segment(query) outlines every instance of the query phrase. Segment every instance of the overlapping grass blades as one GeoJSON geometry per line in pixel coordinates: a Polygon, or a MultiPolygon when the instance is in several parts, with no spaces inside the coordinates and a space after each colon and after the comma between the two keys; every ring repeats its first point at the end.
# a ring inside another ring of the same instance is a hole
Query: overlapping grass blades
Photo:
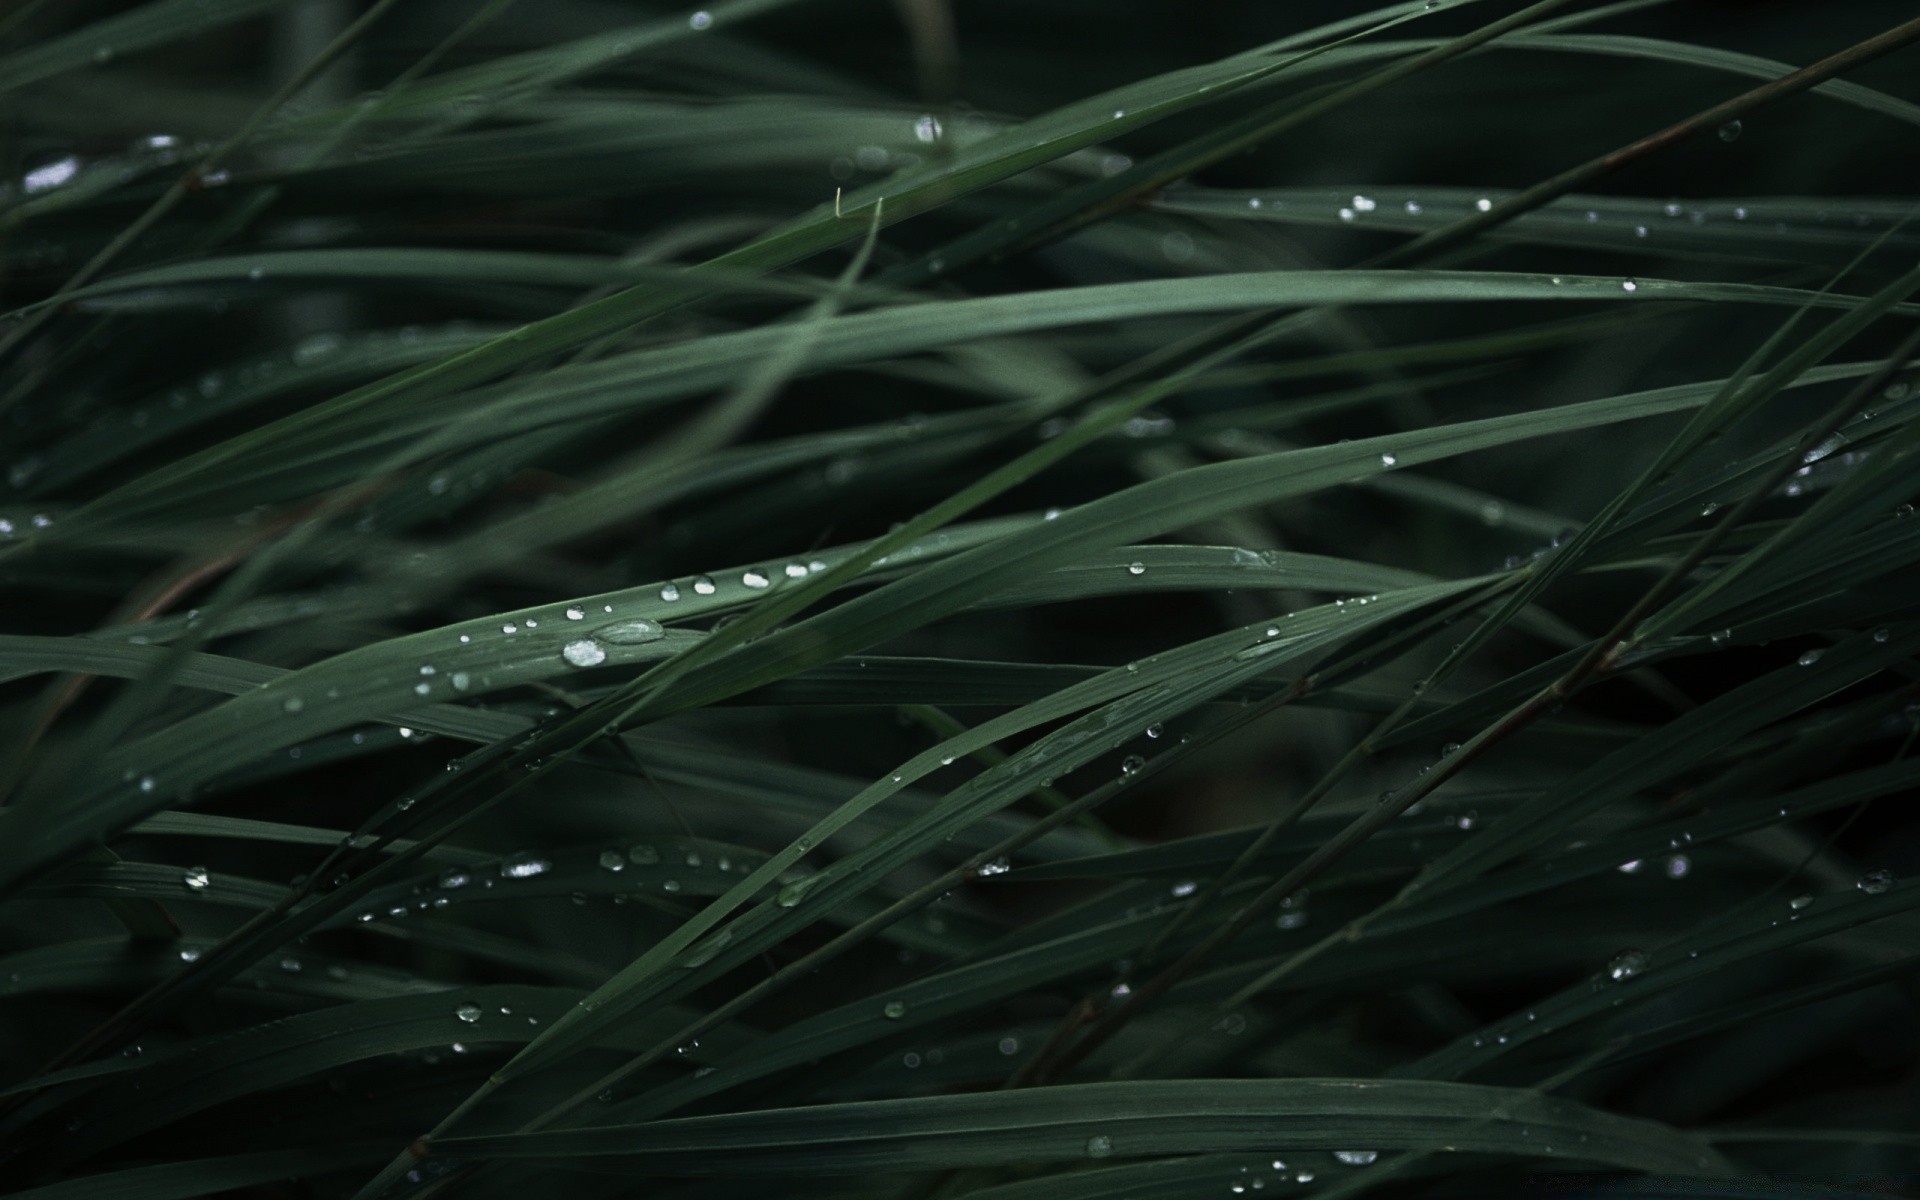
{"type": "Polygon", "coordinates": [[[1914,228],[1912,14],[1767,12],[1731,24],[1659,2],[1418,0],[1332,16],[1235,3],[1208,15],[1125,6],[1060,38],[1015,7],[863,9],[781,0],[612,13],[585,3],[371,5],[331,17],[295,0],[158,0],[83,10],[31,3],[0,23],[0,90],[17,102],[0,208],[0,749],[0,1192],[53,1199],[210,1194],[505,1197],[559,1184],[580,1195],[954,1197],[1513,1194],[1559,1184],[1728,1197],[1815,1179],[1826,1196],[1920,1167],[1895,1118],[1912,1091],[1910,839],[1920,642],[1914,228]],[[262,70],[237,46],[272,33],[284,51],[262,70]],[[911,43],[930,76],[890,72],[911,43]]]}

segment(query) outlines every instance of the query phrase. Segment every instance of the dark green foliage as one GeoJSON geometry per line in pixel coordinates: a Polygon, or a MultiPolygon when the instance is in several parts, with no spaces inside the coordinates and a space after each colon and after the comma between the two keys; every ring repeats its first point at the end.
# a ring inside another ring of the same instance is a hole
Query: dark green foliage
{"type": "Polygon", "coordinates": [[[0,1194],[37,1197],[825,1197],[1028,1200],[1256,1195],[1761,1197],[1914,1194],[1916,862],[1920,520],[1917,22],[1910,6],[1479,0],[1118,5],[747,0],[686,12],[584,0],[29,0],[0,15],[0,467],[0,1194]]]}

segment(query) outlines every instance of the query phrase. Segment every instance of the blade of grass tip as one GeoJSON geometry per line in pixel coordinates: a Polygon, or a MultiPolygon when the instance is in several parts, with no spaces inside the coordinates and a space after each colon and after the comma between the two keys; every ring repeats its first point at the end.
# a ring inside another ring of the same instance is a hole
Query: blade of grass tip
{"type": "MultiPolygon", "coordinates": [[[[1742,384],[1787,337],[1810,308],[1798,309],[1728,380],[1718,395],[1703,408],[1634,483],[1613,499],[1558,554],[1527,570],[1524,585],[1496,612],[1453,648],[1427,679],[1356,748],[1375,746],[1399,724],[1428,688],[1448,678],[1500,629],[1505,627],[1555,579],[1573,568],[1588,546],[1612,526],[1614,519],[1669,472],[1686,454],[1699,448],[1742,413],[1750,411],[1884,312],[1882,301],[1889,305],[1906,294],[1896,287],[1851,313],[1786,360],[1774,372],[1769,386],[1743,395],[1742,384]]],[[[1850,267],[1864,261],[1872,249],[1862,251],[1850,267]]],[[[1351,755],[1334,769],[1339,772],[1351,766],[1351,755]]]]}
{"type": "MultiPolygon", "coordinates": [[[[1647,494],[1686,457],[1709,443],[1716,435],[1778,393],[1888,311],[1914,289],[1896,282],[1803,342],[1772,368],[1761,382],[1750,387],[1747,382],[1788,339],[1812,306],[1801,306],[1743,361],[1710,401],[1697,412],[1652,463],[1549,556],[1524,568],[1524,582],[1503,606],[1456,644],[1427,678],[1429,684],[1445,681],[1553,583],[1571,573],[1635,502],[1647,494]]],[[[1406,715],[1401,710],[1369,736],[1375,741],[1386,736],[1406,715]]],[[[1864,261],[1870,250],[1864,250],[1847,269],[1864,261]]],[[[1828,282],[1831,288],[1845,274],[1844,270],[1828,282]]],[[[1908,277],[1920,287],[1920,271],[1908,277]]]]}
{"type": "MultiPolygon", "coordinates": [[[[1914,329],[1888,355],[1873,374],[1867,377],[1823,418],[1804,430],[1764,484],[1751,490],[1734,511],[1749,514],[1808,461],[1808,455],[1825,442],[1898,376],[1920,352],[1920,328],[1914,329]]],[[[1655,629],[1677,627],[1692,612],[1745,577],[1771,554],[1813,536],[1813,526],[1826,517],[1825,504],[1845,495],[1838,489],[1792,522],[1774,532],[1763,544],[1695,589],[1655,629]]],[[[1888,449],[1892,453],[1910,452],[1916,440],[1912,432],[1888,449]]],[[[1910,284],[1910,290],[1920,290],[1920,268],[1901,281],[1910,284]]]]}
{"type": "MultiPolygon", "coordinates": [[[[966,732],[966,726],[939,708],[929,704],[907,704],[900,707],[901,713],[922,726],[943,740],[954,738],[966,732]]],[[[1123,849],[1129,844],[1102,822],[1089,814],[1078,818],[1078,823],[1111,849],[1123,849]]],[[[1052,786],[1046,785],[1035,790],[1031,795],[1057,812],[1072,803],[1071,799],[1052,786]]],[[[984,746],[970,753],[972,757],[990,769],[1008,761],[1008,756],[996,747],[984,746]]]]}
{"type": "MultiPolygon", "coordinates": [[[[1920,37],[1920,19],[1883,33],[1611,152],[1599,156],[1518,193],[1486,210],[1405,242],[1361,264],[1365,268],[1405,266],[1465,245],[1481,232],[1514,219],[1582,186],[1688,139],[1718,129],[1726,121],[1811,88],[1851,68],[1897,50],[1920,37]]],[[[1250,351],[1318,317],[1315,311],[1276,317],[1270,312],[1248,313],[1183,338],[1110,374],[1110,378],[1125,380],[1231,348],[1226,357],[1250,351]]]]}
{"type": "MultiPolygon", "coordinates": [[[[1444,783],[1494,744],[1541,718],[1594,675],[1613,669],[1634,631],[1776,487],[1798,469],[1799,456],[1787,456],[1766,484],[1753,490],[1615,622],[1565,674],[1494,724],[1489,725],[1400,794],[1356,819],[1342,835],[1323,847],[1327,864],[1444,783]]],[[[1240,910],[1235,918],[1129,996],[1062,1055],[1056,1070],[1072,1069],[1137,1012],[1210,957],[1246,927],[1297,890],[1323,863],[1318,853],[1275,882],[1240,910]]],[[[1862,380],[1802,441],[1809,447],[1832,433],[1896,375],[1920,339],[1918,331],[1905,352],[1862,380]]],[[[1888,307],[1920,285],[1919,267],[1862,308],[1888,307]]],[[[1412,709],[1413,696],[1389,718],[1396,720],[1412,709]]],[[[1365,928],[1365,918],[1349,926],[1349,939],[1365,928]]]]}
{"type": "MultiPolygon", "coordinates": [[[[179,177],[139,215],[61,284],[56,299],[84,286],[197,189],[198,181],[212,174],[287,102],[305,88],[355,44],[398,0],[377,0],[363,13],[337,35],[325,48],[262,103],[242,125],[179,177]]],[[[0,337],[0,362],[57,311],[57,306],[37,310],[0,337]]],[[[0,413],[4,413],[26,393],[18,389],[0,399],[0,413]]]]}
{"type": "MultiPolygon", "coordinates": [[[[1421,891],[1417,879],[1392,898],[1245,985],[1215,1010],[1221,1014],[1247,1001],[1327,950],[1357,940],[1378,920],[1410,902],[1421,891]]],[[[1424,797],[1438,784],[1428,785],[1429,777],[1444,773],[1451,774],[1459,768],[1448,766],[1478,746],[1485,746],[1496,732],[1504,732],[1510,722],[1515,722],[1528,715],[1537,704],[1537,696],[1500,723],[1483,730],[1467,745],[1421,777],[1410,790],[1424,797]]],[[[1442,865],[1466,852],[1477,859],[1490,859],[1496,851],[1476,845],[1469,850],[1466,846],[1441,860],[1442,865]]],[[[1632,627],[1626,620],[1616,623],[1614,635],[1632,627]]],[[[1501,826],[1497,825],[1484,836],[1495,836],[1501,826]]],[[[1601,639],[1600,645],[1607,645],[1612,637],[1601,639]]],[[[1828,686],[1814,683],[1814,690],[1828,686]]],[[[1898,656],[1891,656],[1888,661],[1896,661],[1898,656]]],[[[1576,665],[1568,674],[1580,668],[1576,665]]]]}

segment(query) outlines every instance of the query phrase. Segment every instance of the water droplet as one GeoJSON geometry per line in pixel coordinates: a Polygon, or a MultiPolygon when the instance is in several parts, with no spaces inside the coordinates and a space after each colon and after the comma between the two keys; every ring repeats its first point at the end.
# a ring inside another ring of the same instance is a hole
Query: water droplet
{"type": "Polygon", "coordinates": [[[1135,755],[1125,757],[1121,764],[1121,773],[1123,777],[1131,777],[1137,775],[1146,766],[1144,757],[1135,755]]]}
{"type": "Polygon", "coordinates": [[[1475,200],[1475,208],[1480,212],[1484,213],[1490,211],[1492,207],[1492,202],[1490,198],[1482,197],[1475,200]]]}
{"type": "Polygon", "coordinates": [[[1382,453],[1380,457],[1381,466],[1390,469],[1396,466],[1398,461],[1397,456],[1391,453],[1382,453]]]}
{"type": "Polygon", "coordinates": [[[1113,1155],[1113,1145],[1111,1139],[1105,1135],[1095,1135],[1087,1140],[1085,1147],[1086,1156],[1094,1158],[1103,1158],[1113,1155]]]}
{"type": "Polygon", "coordinates": [[[624,857],[620,851],[615,849],[602,850],[598,857],[599,864],[602,868],[611,872],[618,872],[623,870],[626,864],[624,857]]]}
{"type": "Polygon", "coordinates": [[[1637,874],[1642,868],[1643,864],[1642,860],[1636,859],[1624,862],[1618,865],[1617,870],[1622,873],[1629,874],[1637,874]]]}
{"type": "Polygon", "coordinates": [[[659,592],[660,599],[664,602],[677,602],[680,597],[680,592],[678,587],[675,583],[669,582],[662,586],[659,592]]]}
{"type": "Polygon", "coordinates": [[[742,576],[742,582],[746,587],[754,589],[763,589],[769,586],[772,578],[763,570],[758,568],[745,571],[742,576]]]}
{"type": "Polygon", "coordinates": [[[637,865],[651,865],[659,863],[661,859],[659,852],[654,846],[646,843],[636,843],[628,849],[628,857],[631,862],[637,865]]]}
{"type": "Polygon", "coordinates": [[[710,576],[702,575],[695,578],[692,585],[696,595],[713,595],[717,589],[715,582],[710,576]]]}
{"type": "Polygon", "coordinates": [[[190,890],[202,891],[210,887],[210,874],[205,866],[193,866],[186,869],[182,877],[183,884],[190,890]]]}
{"type": "Polygon", "coordinates": [[[1790,909],[1797,911],[1803,910],[1814,903],[1814,897],[1810,895],[1801,895],[1791,899],[1789,902],[1790,909]]]}
{"type": "Polygon", "coordinates": [[[600,665],[606,661],[607,653],[603,647],[591,639],[578,639],[569,642],[563,647],[562,656],[566,662],[576,667],[590,667],[600,665]]]}
{"type": "Polygon", "coordinates": [[[1874,630],[1871,635],[1872,641],[1876,643],[1885,643],[1890,640],[1890,630],[1885,627],[1881,627],[1874,630]]]}
{"type": "Polygon", "coordinates": [[[1631,293],[1638,291],[1638,285],[1636,281],[1630,278],[1622,280],[1621,287],[1623,291],[1631,293]]]}
{"type": "Polygon", "coordinates": [[[1718,137],[1722,142],[1730,143],[1738,139],[1744,129],[1741,120],[1735,119],[1720,126],[1718,130],[1718,137]]]}
{"type": "Polygon", "coordinates": [[[922,143],[930,144],[938,140],[942,132],[941,122],[935,117],[929,114],[922,115],[915,120],[913,130],[916,140],[922,143]]]}
{"type": "Polygon", "coordinates": [[[1192,895],[1197,889],[1197,884],[1192,881],[1181,881],[1171,885],[1170,894],[1176,898],[1182,898],[1192,895]]]}
{"type": "Polygon", "coordinates": [[[157,782],[153,776],[152,775],[142,776],[138,782],[138,789],[143,793],[149,794],[156,790],[157,782]]]}
{"type": "Polygon", "coordinates": [[[1811,649],[1800,655],[1796,661],[1798,665],[1804,667],[1811,666],[1818,662],[1823,655],[1823,651],[1819,649],[1811,649]]]}
{"type": "Polygon", "coordinates": [[[584,618],[584,611],[578,606],[569,606],[564,613],[566,619],[573,621],[577,621],[584,618]]]}
{"type": "Polygon", "coordinates": [[[516,634],[519,630],[517,625],[513,623],[506,623],[501,626],[501,633],[508,635],[516,634]]]}
{"type": "Polygon", "coordinates": [[[890,1000],[885,1003],[882,1010],[885,1017],[889,1019],[900,1019],[907,1013],[907,1005],[901,1000],[890,1000]]]}
{"type": "Polygon", "coordinates": [[[1868,872],[1855,883],[1858,890],[1869,895],[1879,895],[1887,892],[1894,887],[1896,880],[1894,872],[1886,868],[1879,868],[1868,872]]]}
{"type": "Polygon", "coordinates": [[[517,854],[502,861],[499,870],[502,876],[510,878],[530,878],[547,872],[552,865],[547,861],[531,854],[517,854]]]}
{"type": "Polygon", "coordinates": [[[1636,975],[1645,969],[1649,958],[1644,952],[1634,949],[1620,951],[1609,961],[1606,970],[1608,978],[1614,981],[1623,981],[1636,975]]]}
{"type": "Polygon", "coordinates": [[[1691,868],[1690,858],[1685,855],[1673,855],[1667,859],[1665,868],[1667,876],[1674,879],[1683,878],[1688,874],[1691,868]]]}
{"type": "Polygon", "coordinates": [[[1163,736],[1163,726],[1159,724],[1154,724],[1147,727],[1144,732],[1146,737],[1153,739],[1157,739],[1163,736]]]}
{"type": "Polygon", "coordinates": [[[689,25],[693,30],[702,31],[711,27],[713,19],[711,12],[702,10],[692,13],[689,17],[689,25]]]}
{"type": "Polygon", "coordinates": [[[597,640],[617,645],[642,644],[658,640],[665,635],[664,628],[657,622],[642,617],[630,620],[617,622],[594,630],[593,637],[597,640]]]}
{"type": "Polygon", "coordinates": [[[1359,212],[1373,212],[1377,206],[1375,201],[1371,198],[1363,195],[1354,195],[1351,202],[1353,209],[1359,212]]]}
{"type": "Polygon", "coordinates": [[[301,711],[304,707],[304,700],[299,697],[295,696],[286,698],[282,704],[282,710],[288,713],[293,713],[301,711]]]}
{"type": "Polygon", "coordinates": [[[1335,1159],[1347,1165],[1356,1166],[1370,1165],[1378,1159],[1378,1152],[1371,1150],[1342,1150],[1334,1152],[1335,1159]]]}
{"type": "Polygon", "coordinates": [[[976,875],[984,877],[995,876],[1008,873],[1012,868],[1009,859],[1003,855],[981,865],[977,870],[976,875]]]}
{"type": "Polygon", "coordinates": [[[1143,563],[1137,561],[1129,564],[1127,569],[1129,574],[1135,576],[1139,576],[1145,574],[1146,568],[1143,563]]]}
{"type": "Polygon", "coordinates": [[[480,1020],[483,1013],[481,1006],[472,1002],[464,1002],[455,1009],[455,1015],[460,1021],[470,1024],[475,1024],[480,1020]]]}

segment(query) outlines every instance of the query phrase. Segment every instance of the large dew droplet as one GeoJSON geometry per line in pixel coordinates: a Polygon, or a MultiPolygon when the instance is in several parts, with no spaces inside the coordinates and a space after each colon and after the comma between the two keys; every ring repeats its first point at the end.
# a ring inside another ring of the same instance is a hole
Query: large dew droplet
{"type": "Polygon", "coordinates": [[[597,642],[591,639],[576,639],[565,644],[562,651],[562,658],[571,665],[583,668],[596,666],[605,662],[607,658],[606,650],[597,642]]]}
{"type": "Polygon", "coordinates": [[[620,645],[642,644],[664,638],[664,628],[657,622],[647,619],[639,618],[614,623],[594,630],[594,638],[599,641],[620,645]]]}
{"type": "Polygon", "coordinates": [[[1614,981],[1623,981],[1640,973],[1647,966],[1648,956],[1643,952],[1632,948],[1616,954],[1607,964],[1607,976],[1614,981]]]}
{"type": "Polygon", "coordinates": [[[1861,877],[1856,884],[1857,890],[1870,895],[1884,894],[1894,887],[1897,878],[1890,869],[1880,868],[1871,871],[1861,877]]]}
{"type": "Polygon", "coordinates": [[[1085,1146],[1085,1151],[1088,1157],[1097,1158],[1102,1158],[1111,1156],[1113,1152],[1113,1145],[1110,1137],[1103,1135],[1095,1135],[1088,1139],[1085,1146]]]}
{"type": "Polygon", "coordinates": [[[470,1024],[475,1024],[480,1020],[483,1012],[481,1006],[472,1002],[464,1002],[455,1009],[455,1015],[460,1021],[470,1024]]]}
{"type": "Polygon", "coordinates": [[[183,884],[190,890],[202,891],[210,887],[210,874],[205,866],[194,866],[186,869],[182,877],[183,884]]]}

